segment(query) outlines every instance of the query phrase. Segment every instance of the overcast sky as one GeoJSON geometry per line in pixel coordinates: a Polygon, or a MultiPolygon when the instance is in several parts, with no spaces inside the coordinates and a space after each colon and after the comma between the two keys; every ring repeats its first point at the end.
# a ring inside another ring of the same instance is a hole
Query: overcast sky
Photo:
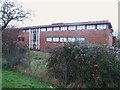
{"type": "Polygon", "coordinates": [[[64,23],[79,22],[94,21],[105,20],[109,20],[111,23],[115,32],[117,32],[118,26],[118,0],[89,0],[89,3],[88,0],[19,0],[20,3],[21,1],[23,6],[26,10],[27,9],[31,10],[32,15],[29,20],[25,21],[24,24],[20,24],[20,26],[28,26],[45,25],[55,23],[63,22],[64,23]]]}

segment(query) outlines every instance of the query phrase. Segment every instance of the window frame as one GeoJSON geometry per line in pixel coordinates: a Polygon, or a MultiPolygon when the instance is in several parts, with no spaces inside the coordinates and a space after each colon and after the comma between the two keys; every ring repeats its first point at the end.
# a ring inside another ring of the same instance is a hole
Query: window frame
{"type": "Polygon", "coordinates": [[[85,29],[85,25],[77,25],[77,30],[84,30],[85,29]]]}
{"type": "Polygon", "coordinates": [[[66,37],[60,37],[60,42],[67,42],[67,38],[66,37]],[[61,40],[61,39],[64,39],[64,40],[61,40]],[[66,39],[66,40],[65,40],[66,39]],[[64,40],[65,40],[65,41],[64,40]]]}
{"type": "Polygon", "coordinates": [[[76,41],[82,42],[80,43],[85,42],[85,40],[86,39],[82,37],[78,37],[77,36],[76,41]],[[83,38],[84,40],[82,40],[83,38]]]}
{"type": "Polygon", "coordinates": [[[98,30],[103,30],[107,29],[107,25],[105,24],[98,24],[97,27],[98,30]],[[99,27],[98,28],[98,26],[99,26],[99,27]],[[102,27],[103,26],[105,27],[102,27]]]}
{"type": "Polygon", "coordinates": [[[73,26],[68,26],[68,30],[76,30],[76,26],[75,25],[73,26]],[[73,29],[73,27],[74,27],[74,28],[73,29]]]}
{"type": "Polygon", "coordinates": [[[67,26],[61,26],[60,29],[61,31],[65,31],[68,30],[67,26]]]}
{"type": "Polygon", "coordinates": [[[40,28],[41,33],[42,32],[46,31],[46,28],[40,28]]]}
{"type": "Polygon", "coordinates": [[[75,42],[76,38],[75,37],[68,37],[68,43],[69,42],[75,42]],[[73,39],[74,38],[74,40],[70,41],[72,40],[69,40],[70,38],[73,39]]]}
{"type": "Polygon", "coordinates": [[[53,37],[46,37],[46,42],[52,42],[52,38],[53,37]],[[51,40],[47,40],[50,39],[51,39],[51,40]]]}
{"type": "Polygon", "coordinates": [[[53,31],[59,31],[60,28],[57,26],[58,27],[53,27],[53,31]]]}
{"type": "Polygon", "coordinates": [[[17,42],[21,41],[24,42],[25,41],[25,37],[17,37],[17,42]]]}
{"type": "Polygon", "coordinates": [[[52,31],[52,27],[47,27],[46,31],[47,30],[48,31],[52,31]]]}
{"type": "Polygon", "coordinates": [[[95,25],[88,25],[86,27],[87,30],[95,30],[95,25]],[[94,26],[94,28],[92,27],[94,26]]]}
{"type": "Polygon", "coordinates": [[[53,37],[53,42],[59,42],[59,38],[57,37],[53,37]],[[58,40],[55,40],[56,39],[58,40]]]}

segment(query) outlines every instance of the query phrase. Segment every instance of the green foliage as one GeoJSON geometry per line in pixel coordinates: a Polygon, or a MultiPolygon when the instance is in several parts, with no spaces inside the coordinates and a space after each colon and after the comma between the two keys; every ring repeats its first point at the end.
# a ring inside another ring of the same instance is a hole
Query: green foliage
{"type": "Polygon", "coordinates": [[[117,46],[120,47],[120,40],[119,38],[116,42],[117,46]]]}
{"type": "Polygon", "coordinates": [[[21,47],[17,47],[20,54],[25,54],[26,53],[28,49],[26,47],[22,46],[21,47]]]}
{"type": "Polygon", "coordinates": [[[3,57],[2,62],[2,67],[5,68],[12,69],[16,67],[18,65],[26,66],[28,65],[26,64],[30,62],[26,60],[25,57],[26,52],[28,52],[28,49],[25,47],[16,47],[16,43],[17,43],[16,39],[18,35],[21,31],[19,30],[17,30],[13,28],[9,29],[5,29],[2,34],[2,59],[3,57]]]}
{"type": "Polygon", "coordinates": [[[30,51],[26,53],[26,55],[28,58],[29,59],[34,60],[32,61],[37,60],[46,60],[46,53],[38,51],[30,51]]]}
{"type": "Polygon", "coordinates": [[[2,87],[5,88],[49,88],[50,85],[45,83],[42,83],[30,77],[24,75],[18,72],[9,71],[7,70],[3,70],[2,73],[3,74],[2,77],[3,75],[2,80],[2,87]]]}
{"type": "Polygon", "coordinates": [[[8,49],[6,52],[4,50],[3,54],[2,67],[5,68],[12,69],[16,69],[16,65],[17,67],[18,65],[23,67],[27,67],[29,65],[30,61],[26,59],[25,55],[26,53],[27,51],[28,53],[28,49],[25,47],[14,47],[12,48],[13,47],[9,48],[8,49]]]}
{"type": "Polygon", "coordinates": [[[110,49],[110,48],[106,46],[102,46],[93,44],[81,44],[77,42],[73,42],[75,43],[71,43],[64,45],[66,46],[56,48],[52,50],[51,51],[51,56],[48,61],[48,68],[50,73],[51,71],[51,75],[58,79],[61,83],[62,82],[66,84],[69,84],[73,82],[81,83],[86,85],[86,87],[91,88],[100,88],[105,87],[103,88],[114,87],[120,87],[120,82],[119,84],[120,78],[120,62],[116,60],[114,51],[110,49]]]}

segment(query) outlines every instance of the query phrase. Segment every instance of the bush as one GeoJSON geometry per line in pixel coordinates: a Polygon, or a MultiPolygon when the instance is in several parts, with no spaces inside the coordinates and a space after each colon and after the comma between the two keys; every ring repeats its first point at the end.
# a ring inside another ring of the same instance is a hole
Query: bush
{"type": "Polygon", "coordinates": [[[2,59],[3,57],[2,62],[2,66],[3,68],[7,68],[10,69],[11,67],[11,69],[19,65],[26,66],[27,59],[26,61],[25,56],[25,55],[27,51],[28,51],[26,47],[16,47],[16,43],[17,43],[16,39],[18,36],[20,32],[21,34],[21,30],[17,30],[13,28],[9,29],[5,29],[2,33],[2,59]]]}
{"type": "Polygon", "coordinates": [[[15,47],[11,48],[7,48],[9,49],[3,52],[3,57],[4,59],[2,61],[2,66],[3,68],[12,69],[16,69],[17,66],[21,66],[24,67],[28,66],[29,62],[26,58],[25,56],[26,52],[28,52],[27,48],[23,47],[15,47]]]}
{"type": "Polygon", "coordinates": [[[117,39],[116,43],[119,48],[120,48],[120,39],[117,39]]]}
{"type": "Polygon", "coordinates": [[[51,55],[48,61],[48,69],[51,75],[53,76],[61,82],[62,82],[67,85],[74,82],[81,83],[81,85],[85,84],[84,85],[89,88],[100,88],[105,87],[103,88],[114,87],[120,87],[120,82],[119,84],[120,78],[120,62],[116,60],[115,56],[116,56],[114,51],[110,49],[106,46],[97,45],[93,44],[81,44],[77,42],[73,42],[75,43],[69,43],[62,47],[58,47],[54,49],[51,51],[51,55]]]}

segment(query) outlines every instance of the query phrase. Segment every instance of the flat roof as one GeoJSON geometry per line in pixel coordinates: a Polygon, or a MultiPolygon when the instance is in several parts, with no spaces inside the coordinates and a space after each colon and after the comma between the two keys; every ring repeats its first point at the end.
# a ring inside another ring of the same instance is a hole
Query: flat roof
{"type": "Polygon", "coordinates": [[[38,28],[51,27],[64,26],[68,26],[81,25],[85,25],[98,24],[109,24],[110,28],[112,28],[112,27],[111,23],[107,20],[103,20],[101,21],[92,21],[84,22],[80,22],[66,23],[53,23],[49,25],[44,25],[32,26],[22,27],[19,29],[31,29],[29,28],[33,29],[38,28]]]}

